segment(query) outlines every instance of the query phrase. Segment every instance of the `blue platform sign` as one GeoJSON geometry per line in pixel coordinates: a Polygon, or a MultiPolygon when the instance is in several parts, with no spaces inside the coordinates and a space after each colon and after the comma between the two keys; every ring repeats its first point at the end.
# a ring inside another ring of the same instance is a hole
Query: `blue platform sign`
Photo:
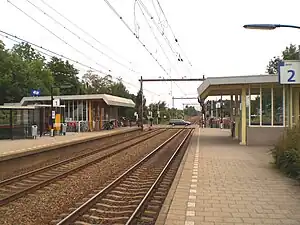
{"type": "Polygon", "coordinates": [[[31,92],[31,96],[40,96],[40,92],[41,94],[40,90],[36,89],[32,89],[31,92]]]}
{"type": "Polygon", "coordinates": [[[280,62],[278,71],[279,79],[280,84],[300,84],[300,61],[298,60],[287,60],[280,62]]]}

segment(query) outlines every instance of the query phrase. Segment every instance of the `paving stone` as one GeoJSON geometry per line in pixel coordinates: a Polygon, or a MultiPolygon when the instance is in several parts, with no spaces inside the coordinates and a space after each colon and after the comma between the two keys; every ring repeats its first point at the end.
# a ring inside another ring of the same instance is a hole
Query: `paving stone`
{"type": "Polygon", "coordinates": [[[250,225],[272,224],[293,225],[300,224],[300,190],[294,180],[290,179],[272,167],[270,163],[272,159],[268,152],[269,149],[264,147],[257,147],[241,146],[230,138],[230,132],[225,130],[205,128],[200,130],[200,137],[197,128],[194,134],[183,168],[184,173],[179,174],[179,179],[180,191],[175,192],[172,204],[176,205],[181,204],[181,214],[177,211],[169,212],[168,219],[175,221],[174,218],[180,220],[173,224],[184,224],[184,221],[193,221],[194,225],[198,224],[205,225],[250,225]],[[194,167],[194,160],[197,147],[199,151],[194,167]],[[193,167],[199,172],[197,176],[193,175],[193,167]],[[192,204],[188,205],[188,202],[195,202],[195,208],[192,204]],[[199,135],[199,146],[197,146],[197,139],[199,135]],[[191,193],[190,190],[196,190],[196,192],[191,193]],[[186,216],[188,211],[188,214],[193,216],[186,216]]]}

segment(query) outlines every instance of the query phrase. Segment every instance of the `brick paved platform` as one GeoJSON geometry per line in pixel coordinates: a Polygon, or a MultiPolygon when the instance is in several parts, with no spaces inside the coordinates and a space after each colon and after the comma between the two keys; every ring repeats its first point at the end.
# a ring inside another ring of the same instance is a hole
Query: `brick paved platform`
{"type": "Polygon", "coordinates": [[[272,159],[268,153],[268,149],[261,147],[255,147],[241,146],[229,137],[230,133],[225,130],[204,128],[204,129],[196,130],[192,139],[191,144],[176,177],[157,221],[156,225],[251,225],[271,224],[294,225],[300,225],[300,188],[299,183],[286,177],[278,171],[272,167],[270,163],[272,159]]]}
{"type": "Polygon", "coordinates": [[[111,130],[107,130],[98,132],[87,132],[73,133],[69,133],[65,136],[57,136],[53,137],[47,136],[39,137],[36,139],[32,139],[10,140],[0,140],[0,160],[3,160],[13,155],[20,154],[32,151],[37,151],[37,150],[51,147],[59,145],[66,145],[69,143],[77,141],[81,141],[89,139],[99,138],[104,136],[121,132],[127,132],[133,130],[137,130],[137,127],[124,127],[115,129],[111,130]]]}

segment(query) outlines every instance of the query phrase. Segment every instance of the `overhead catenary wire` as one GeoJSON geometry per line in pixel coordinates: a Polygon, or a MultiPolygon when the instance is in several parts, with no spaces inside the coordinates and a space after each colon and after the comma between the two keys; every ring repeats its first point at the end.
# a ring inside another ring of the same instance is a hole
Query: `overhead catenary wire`
{"type": "Polygon", "coordinates": [[[165,13],[159,1],[160,0],[156,0],[161,11],[171,31],[174,38],[174,40],[177,44],[179,47],[181,51],[184,55],[185,57],[188,61],[191,67],[192,65],[191,61],[190,61],[185,53],[182,48],[180,44],[179,43],[178,39],[177,39],[173,30],[169,23],[165,13]]]}
{"type": "MultiPolygon", "coordinates": [[[[176,54],[176,57],[178,61],[183,61],[182,57],[181,57],[180,53],[174,50],[172,44],[171,44],[169,39],[166,37],[163,27],[161,31],[160,28],[160,27],[155,20],[154,17],[147,8],[145,4],[141,1],[143,0],[139,0],[140,3],[145,10],[148,15],[153,23],[154,23],[157,29],[165,40],[167,44],[173,53],[176,54]]],[[[178,39],[176,38],[174,33],[170,26],[166,17],[163,11],[162,10],[162,8],[159,4],[159,8],[160,8],[165,18],[165,20],[171,31],[173,35],[174,39],[182,53],[184,54],[183,50],[178,42],[178,39]]],[[[153,6],[159,21],[161,20],[159,15],[157,11],[154,3],[153,0],[152,0],[153,6]]],[[[192,73],[189,67],[186,68],[188,72],[191,76],[192,74],[192,73]]],[[[185,56],[185,57],[188,61],[190,65],[191,66],[192,66],[186,55],[185,56]]]]}
{"type": "Polygon", "coordinates": [[[170,42],[168,38],[164,35],[164,32],[160,30],[159,26],[155,20],[153,15],[151,14],[145,5],[141,0],[138,0],[138,1],[140,4],[144,9],[147,14],[150,18],[151,20],[154,24],[159,32],[165,40],[171,51],[176,54],[177,53],[173,48],[173,47],[170,42]]]}
{"type": "MultiPolygon", "coordinates": [[[[49,57],[53,57],[53,55],[59,57],[86,68],[104,75],[108,75],[115,79],[117,79],[117,77],[116,77],[110,73],[107,73],[101,70],[88,65],[79,61],[58,53],[54,51],[26,40],[15,35],[9,33],[2,30],[0,30],[0,35],[5,38],[20,44],[21,43],[28,43],[29,45],[34,46],[36,51],[49,57]]],[[[139,87],[123,79],[122,80],[123,82],[131,86],[139,89],[139,87]]],[[[145,89],[143,89],[147,92],[156,95],[160,95],[152,91],[145,89]]]]}
{"type": "Polygon", "coordinates": [[[65,44],[72,48],[74,50],[88,59],[92,61],[99,66],[111,72],[111,70],[105,66],[102,65],[95,61],[90,57],[70,44],[62,38],[60,37],[48,28],[35,19],[27,13],[20,8],[14,4],[9,0],[6,1],[9,3],[24,14],[32,20],[38,24],[54,36],[60,40],[65,44]]]}
{"type": "MultiPolygon", "coordinates": [[[[28,17],[41,26],[64,43],[83,55],[90,60],[93,61],[99,66],[103,68],[104,66],[99,64],[89,57],[82,52],[78,50],[71,45],[52,31],[42,24],[40,23],[35,19],[31,16],[25,12],[20,8],[11,2],[12,1],[7,0],[7,2],[8,2],[16,8],[23,13],[28,17]]],[[[164,71],[167,75],[168,73],[155,57],[153,55],[149,50],[143,43],[143,42],[136,37],[138,40],[148,52],[151,55],[164,71]]],[[[109,75],[107,73],[112,71],[109,69],[107,69],[108,71],[109,72],[96,69],[93,70],[101,72],[103,74],[109,75]]],[[[122,22],[126,25],[127,25],[131,32],[135,35],[135,34],[126,23],[123,19],[122,22]]],[[[145,89],[145,91],[155,94],[158,94],[156,93],[145,89]]],[[[90,68],[92,67],[88,66],[86,67],[90,68]]],[[[127,83],[130,85],[131,85],[131,83],[127,83]]],[[[122,17],[119,18],[122,19],[122,17]]],[[[108,0],[107,2],[109,3],[108,0]]]]}
{"type": "Polygon", "coordinates": [[[137,35],[124,20],[122,17],[109,2],[108,0],[104,0],[105,2],[109,7],[121,21],[126,27],[135,37],[139,42],[146,50],[150,55],[156,62],[163,71],[167,74],[169,73],[166,70],[158,60],[158,59],[155,58],[153,54],[139,38],[137,35]]]}
{"type": "MultiPolygon", "coordinates": [[[[156,27],[159,32],[166,42],[170,49],[176,56],[174,57],[176,57],[178,61],[183,61],[180,55],[180,53],[174,50],[172,45],[171,45],[170,41],[163,30],[160,30],[160,28],[158,24],[154,18],[154,17],[150,12],[142,1],[143,0],[138,0],[141,5],[144,9],[147,14],[150,18],[153,23],[156,27]]],[[[188,66],[187,68],[187,69],[191,76],[192,74],[190,70],[188,66]]],[[[158,20],[161,20],[157,12],[158,20]]],[[[155,10],[156,12],[156,9],[154,6],[155,10]]]]}
{"type": "MultiPolygon", "coordinates": [[[[20,44],[22,43],[22,41],[18,41],[7,35],[5,35],[1,33],[0,34],[0,36],[1,36],[12,41],[17,43],[20,44]]],[[[51,58],[52,57],[54,56],[47,53],[42,51],[35,48],[34,48],[36,51],[51,58]]],[[[70,61],[72,60],[67,59],[70,61]]],[[[1,32],[3,31],[0,31],[1,32]]]]}
{"type": "MultiPolygon", "coordinates": [[[[138,5],[146,22],[154,37],[160,47],[166,58],[171,66],[172,68],[173,66],[175,71],[179,76],[179,73],[175,67],[173,65],[170,59],[166,53],[162,45],[158,39],[151,25],[147,19],[145,14],[140,4],[138,2],[138,5]]],[[[180,88],[176,82],[174,82],[176,86],[180,89],[183,94],[186,95],[186,93],[180,88]]],[[[169,73],[169,77],[171,78],[171,76],[169,73]]]]}
{"type": "MultiPolygon", "coordinates": [[[[26,40],[15,35],[13,35],[9,33],[2,30],[0,30],[0,33],[5,34],[8,39],[10,39],[9,37],[17,39],[21,41],[22,42],[27,43],[31,45],[44,50],[54,55],[65,59],[71,62],[82,65],[82,66],[87,67],[91,69],[96,70],[96,69],[78,61],[63,55],[55,52],[49,49],[45,48],[42,46],[36,44],[32,42],[26,40]]],[[[101,70],[97,69],[98,72],[105,75],[107,75],[109,74],[101,70]]]]}
{"type": "MultiPolygon", "coordinates": [[[[99,41],[99,40],[85,30],[75,23],[73,22],[57,10],[45,1],[43,0],[39,0],[48,7],[59,15],[71,24],[82,32],[86,35],[88,36],[99,44],[106,48],[114,54],[120,58],[121,58],[125,61],[127,61],[127,59],[119,54],[108,46],[99,41]]],[[[129,63],[131,63],[130,61],[129,63]]]]}
{"type": "Polygon", "coordinates": [[[97,48],[92,44],[74,32],[70,29],[68,28],[56,19],[52,17],[52,16],[47,13],[42,9],[33,3],[32,4],[31,0],[26,0],[28,3],[41,12],[56,23],[62,27],[73,35],[77,37],[80,40],[94,49],[98,52],[105,56],[114,62],[127,69],[133,72],[136,72],[133,69],[128,67],[122,63],[116,60],[104,52],[97,48]]]}

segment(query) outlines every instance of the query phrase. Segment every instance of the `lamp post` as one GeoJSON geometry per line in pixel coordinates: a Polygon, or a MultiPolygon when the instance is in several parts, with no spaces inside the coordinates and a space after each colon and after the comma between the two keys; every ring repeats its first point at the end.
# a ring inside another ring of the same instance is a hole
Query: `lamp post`
{"type": "MultiPolygon", "coordinates": [[[[289,28],[300,29],[300,26],[293,25],[277,24],[247,24],[243,26],[245,29],[249,29],[264,30],[273,30],[277,28],[289,28]]],[[[299,61],[300,59],[300,46],[298,46],[299,50],[299,61]]]]}
{"type": "Polygon", "coordinates": [[[243,26],[243,27],[247,29],[251,29],[268,30],[274,30],[274,29],[283,27],[284,28],[291,28],[300,29],[300,26],[291,25],[275,24],[247,24],[243,26]]]}

